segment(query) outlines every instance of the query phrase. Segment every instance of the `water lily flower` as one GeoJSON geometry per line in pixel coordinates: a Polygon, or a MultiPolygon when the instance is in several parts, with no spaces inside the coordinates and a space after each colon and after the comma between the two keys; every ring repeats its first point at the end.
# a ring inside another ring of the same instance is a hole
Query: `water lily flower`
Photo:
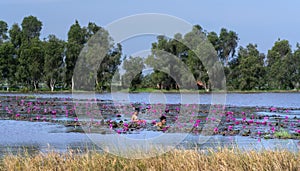
{"type": "Polygon", "coordinates": [[[261,134],[261,132],[259,131],[257,133],[259,137],[261,134]]]}
{"type": "Polygon", "coordinates": [[[218,128],[216,126],[214,129],[214,133],[218,133],[218,128]]]}
{"type": "Polygon", "coordinates": [[[271,130],[274,134],[275,130],[275,127],[273,126],[272,125],[271,130]]]}
{"type": "Polygon", "coordinates": [[[275,107],[271,107],[270,110],[270,112],[276,112],[277,109],[275,107]]]}

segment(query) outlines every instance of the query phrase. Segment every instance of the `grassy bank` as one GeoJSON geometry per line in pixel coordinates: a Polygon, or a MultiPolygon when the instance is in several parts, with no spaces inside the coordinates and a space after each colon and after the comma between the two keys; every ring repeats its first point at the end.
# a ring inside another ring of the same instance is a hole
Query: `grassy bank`
{"type": "Polygon", "coordinates": [[[300,170],[300,152],[295,154],[295,153],[284,151],[270,151],[254,152],[256,151],[243,152],[232,149],[223,149],[218,151],[212,151],[206,154],[193,150],[174,150],[163,155],[151,158],[139,159],[127,159],[111,155],[106,153],[102,154],[94,152],[90,152],[83,154],[76,154],[72,151],[62,154],[53,152],[45,154],[29,155],[8,155],[1,159],[0,166],[0,170],[55,170],[59,171],[70,170],[300,170]]]}

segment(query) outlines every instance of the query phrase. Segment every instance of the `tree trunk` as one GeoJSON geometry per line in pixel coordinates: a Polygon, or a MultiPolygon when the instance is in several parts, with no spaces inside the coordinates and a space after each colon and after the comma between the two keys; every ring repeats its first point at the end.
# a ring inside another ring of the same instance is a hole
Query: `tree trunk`
{"type": "Polygon", "coordinates": [[[56,81],[54,79],[50,79],[50,84],[51,92],[55,91],[54,90],[56,81]]]}
{"type": "Polygon", "coordinates": [[[37,91],[38,86],[38,82],[36,81],[33,82],[34,86],[34,91],[37,91]]]}
{"type": "Polygon", "coordinates": [[[71,86],[71,90],[74,91],[74,77],[72,76],[71,82],[72,80],[71,86]]]}

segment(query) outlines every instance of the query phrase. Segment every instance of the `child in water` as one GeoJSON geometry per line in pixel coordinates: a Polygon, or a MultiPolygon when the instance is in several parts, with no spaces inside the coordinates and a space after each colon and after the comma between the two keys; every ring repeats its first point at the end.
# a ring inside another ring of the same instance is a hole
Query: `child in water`
{"type": "Polygon", "coordinates": [[[160,122],[159,122],[154,125],[162,129],[163,128],[166,126],[166,117],[165,116],[161,116],[160,118],[160,122]]]}

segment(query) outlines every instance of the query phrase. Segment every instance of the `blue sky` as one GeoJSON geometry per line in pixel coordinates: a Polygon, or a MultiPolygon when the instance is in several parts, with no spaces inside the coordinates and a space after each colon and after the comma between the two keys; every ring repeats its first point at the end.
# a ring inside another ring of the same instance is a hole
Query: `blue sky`
{"type": "MultiPolygon", "coordinates": [[[[86,26],[89,21],[95,22],[102,27],[120,18],[141,13],[159,13],[171,15],[182,19],[190,23],[201,25],[205,30],[218,32],[223,27],[238,33],[240,40],[239,45],[245,46],[249,43],[256,43],[260,51],[264,53],[273,46],[274,42],[279,38],[289,40],[293,48],[295,48],[296,43],[300,41],[300,12],[299,14],[300,1],[296,0],[274,0],[270,1],[252,0],[245,1],[239,0],[212,0],[208,1],[196,0],[187,1],[171,0],[112,0],[107,1],[93,0],[0,0],[0,20],[6,21],[10,26],[16,22],[20,24],[22,20],[25,16],[33,15],[38,17],[43,23],[43,28],[41,38],[45,37],[50,34],[54,34],[62,39],[66,39],[69,28],[74,22],[76,18],[82,26],[86,26]]],[[[123,43],[127,53],[132,53],[149,48],[154,37],[145,37],[123,43]]]]}

